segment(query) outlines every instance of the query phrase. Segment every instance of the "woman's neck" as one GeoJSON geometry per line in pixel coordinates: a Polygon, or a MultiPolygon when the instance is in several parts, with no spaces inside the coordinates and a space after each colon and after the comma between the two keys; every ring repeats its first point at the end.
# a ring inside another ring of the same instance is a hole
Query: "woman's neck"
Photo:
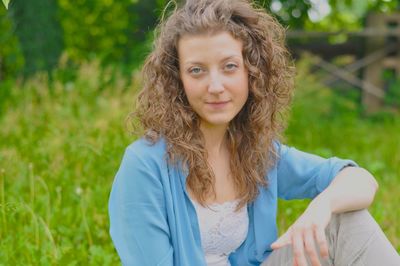
{"type": "Polygon", "coordinates": [[[205,147],[210,157],[211,156],[218,156],[226,151],[226,136],[227,126],[209,126],[202,124],[200,128],[203,134],[205,141],[205,147]]]}

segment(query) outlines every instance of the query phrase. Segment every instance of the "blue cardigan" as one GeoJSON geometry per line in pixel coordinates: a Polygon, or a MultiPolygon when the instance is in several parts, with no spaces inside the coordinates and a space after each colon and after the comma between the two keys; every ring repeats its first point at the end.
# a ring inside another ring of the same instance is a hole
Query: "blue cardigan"
{"type": "MultiPolygon", "coordinates": [[[[123,265],[156,266],[202,266],[206,265],[201,243],[197,214],[186,190],[186,181],[187,173],[166,163],[166,145],[163,139],[152,145],[142,138],[128,146],[126,150],[113,184],[109,200],[110,232],[113,241],[123,265]]],[[[267,188],[260,187],[259,195],[253,202],[248,204],[249,227],[246,239],[236,251],[230,254],[229,259],[232,266],[258,265],[267,258],[272,251],[270,244],[277,239],[276,217],[277,213],[277,198],[292,199],[313,198],[325,189],[341,169],[348,165],[356,165],[353,161],[334,158],[326,159],[297,150],[278,143],[277,147],[279,158],[275,166],[265,176],[269,184],[267,188]]]]}

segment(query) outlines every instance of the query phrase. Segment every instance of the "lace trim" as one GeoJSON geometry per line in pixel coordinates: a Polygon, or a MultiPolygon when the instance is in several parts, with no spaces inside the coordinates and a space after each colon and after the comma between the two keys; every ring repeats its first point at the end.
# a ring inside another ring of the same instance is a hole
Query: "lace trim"
{"type": "Polygon", "coordinates": [[[209,205],[208,208],[202,206],[198,203],[194,202],[198,216],[199,222],[202,246],[206,256],[211,254],[225,257],[238,248],[245,239],[247,235],[248,225],[248,221],[247,206],[243,206],[238,212],[234,212],[240,200],[234,200],[221,203],[214,203],[209,205]]]}

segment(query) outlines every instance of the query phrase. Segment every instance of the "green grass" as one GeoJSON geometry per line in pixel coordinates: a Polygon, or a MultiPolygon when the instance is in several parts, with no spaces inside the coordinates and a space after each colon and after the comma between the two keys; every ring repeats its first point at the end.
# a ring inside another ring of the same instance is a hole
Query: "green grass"
{"type": "MultiPolygon", "coordinates": [[[[125,117],[130,112],[137,84],[135,80],[129,82],[111,71],[100,69],[96,63],[81,66],[71,82],[57,77],[50,86],[45,75],[39,75],[22,85],[15,81],[0,84],[0,240],[0,265],[116,265],[119,261],[108,234],[107,200],[114,175],[117,170],[125,147],[137,137],[128,134],[124,124],[125,117]]],[[[380,183],[380,189],[371,211],[398,250],[400,250],[400,228],[398,224],[400,214],[395,203],[400,201],[399,185],[400,162],[399,145],[400,119],[394,115],[372,118],[360,118],[359,109],[352,99],[341,97],[322,87],[304,70],[308,67],[301,66],[297,93],[287,134],[288,143],[304,150],[326,156],[336,156],[353,159],[373,173],[380,183]]],[[[280,204],[280,232],[288,227],[306,206],[305,202],[282,202],[280,204]]]]}

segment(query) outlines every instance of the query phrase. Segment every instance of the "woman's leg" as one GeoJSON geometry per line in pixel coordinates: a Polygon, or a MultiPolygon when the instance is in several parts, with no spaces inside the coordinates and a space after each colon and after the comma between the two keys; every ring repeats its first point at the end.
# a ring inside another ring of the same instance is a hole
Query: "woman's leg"
{"type": "MultiPolygon", "coordinates": [[[[261,266],[293,266],[293,256],[292,249],[290,245],[283,247],[272,252],[268,258],[267,259],[267,260],[262,263],[261,266]]],[[[333,265],[330,259],[325,259],[325,260],[320,257],[320,261],[322,266],[331,266],[333,265]]],[[[307,256],[307,258],[309,265],[312,265],[310,261],[307,256]]],[[[337,266],[341,266],[339,265],[334,265],[337,266]]]]}
{"type": "Polygon", "coordinates": [[[326,231],[327,236],[330,247],[329,249],[331,261],[333,265],[356,265],[377,266],[381,265],[394,266],[400,266],[400,259],[399,255],[384,234],[380,227],[367,210],[359,210],[335,215],[326,231]]]}
{"type": "MultiPolygon", "coordinates": [[[[379,226],[366,209],[357,211],[349,212],[333,215],[331,220],[326,229],[326,234],[329,247],[329,260],[322,261],[322,265],[349,266],[347,265],[377,266],[383,265],[388,266],[400,266],[400,257],[386,237],[379,226]]],[[[286,247],[273,251],[266,261],[262,264],[263,266],[288,265],[293,265],[292,255],[292,249],[290,245],[286,247]]]]}

